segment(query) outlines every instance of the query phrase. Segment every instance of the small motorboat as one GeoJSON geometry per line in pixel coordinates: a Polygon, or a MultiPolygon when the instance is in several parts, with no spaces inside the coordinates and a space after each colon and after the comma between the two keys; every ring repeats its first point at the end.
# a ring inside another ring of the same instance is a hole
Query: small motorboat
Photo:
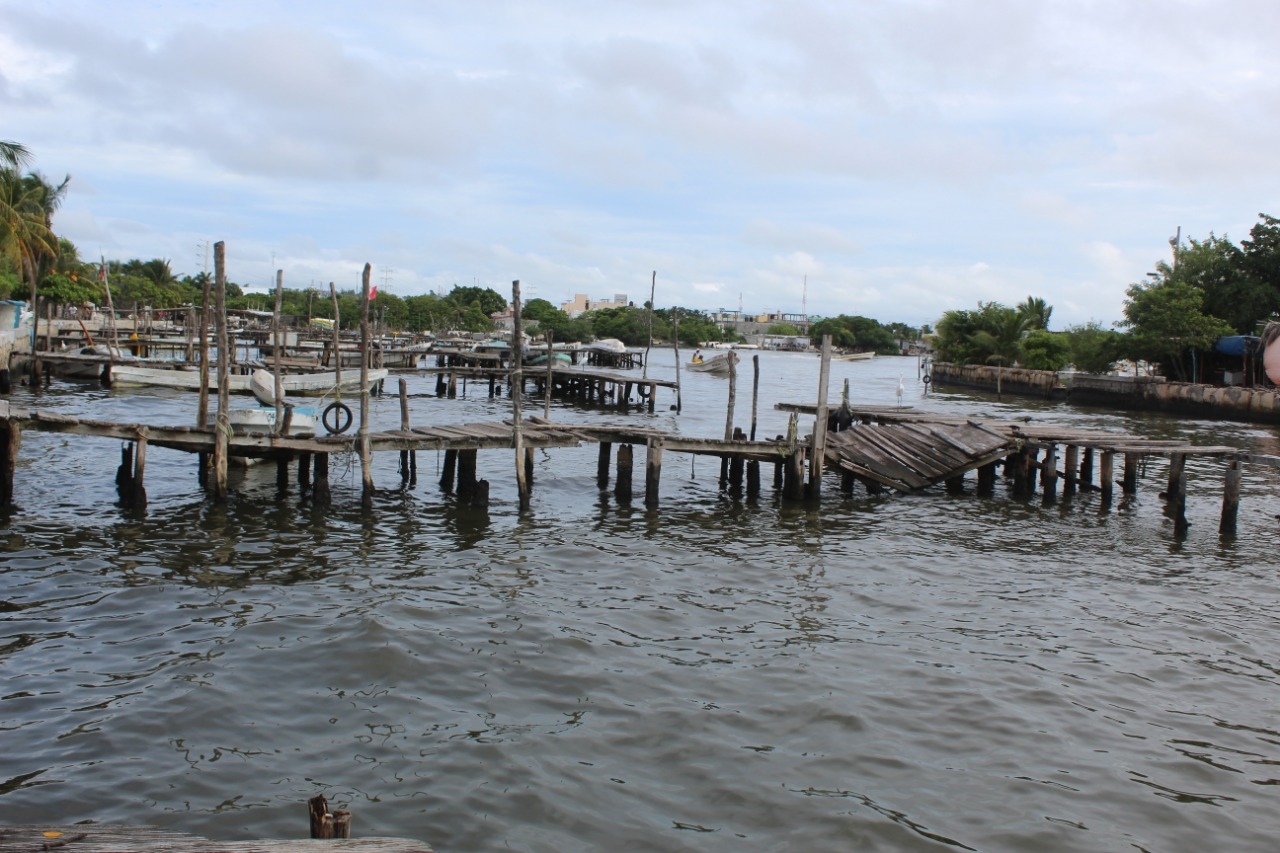
{"type": "MultiPolygon", "coordinates": [[[[276,410],[274,406],[263,406],[254,408],[237,408],[228,410],[228,416],[233,432],[244,435],[253,435],[257,434],[270,435],[276,433],[276,410]]],[[[300,437],[316,435],[320,414],[314,407],[303,407],[289,406],[285,409],[288,426],[287,435],[300,437]]]]}
{"type": "Polygon", "coordinates": [[[733,366],[738,360],[736,353],[732,352],[719,354],[708,359],[703,359],[699,356],[695,356],[695,360],[690,361],[687,365],[689,371],[708,373],[720,376],[728,376],[733,366]]]}

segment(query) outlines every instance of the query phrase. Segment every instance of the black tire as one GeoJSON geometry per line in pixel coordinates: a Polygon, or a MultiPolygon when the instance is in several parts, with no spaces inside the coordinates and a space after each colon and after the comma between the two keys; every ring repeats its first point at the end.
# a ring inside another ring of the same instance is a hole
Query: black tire
{"type": "Polygon", "coordinates": [[[329,435],[345,433],[352,423],[353,417],[351,409],[342,402],[333,402],[322,411],[322,422],[329,435]]]}
{"type": "Polygon", "coordinates": [[[923,383],[927,386],[932,382],[930,374],[925,374],[922,378],[923,383]]]}

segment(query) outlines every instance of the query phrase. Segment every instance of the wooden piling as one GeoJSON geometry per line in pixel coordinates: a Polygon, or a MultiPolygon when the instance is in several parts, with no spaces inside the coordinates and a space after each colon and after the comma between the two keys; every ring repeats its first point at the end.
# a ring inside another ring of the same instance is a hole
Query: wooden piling
{"type": "Polygon", "coordinates": [[[1079,472],[1079,485],[1081,491],[1087,491],[1092,488],[1094,455],[1094,451],[1092,447],[1084,447],[1079,472]]]}
{"type": "Polygon", "coordinates": [[[279,454],[276,459],[276,475],[277,495],[281,497],[287,496],[290,479],[290,457],[284,454],[279,454]]]}
{"type": "Polygon", "coordinates": [[[370,351],[369,309],[371,285],[371,264],[366,263],[363,268],[360,330],[361,340],[360,383],[360,405],[359,446],[362,480],[362,505],[366,510],[372,507],[374,488],[372,476],[372,456],[370,448],[369,427],[369,397],[368,378],[370,351]]]}
{"type": "Polygon", "coordinates": [[[530,502],[530,487],[526,464],[522,418],[523,374],[521,289],[519,280],[513,280],[512,287],[513,329],[510,349],[511,353],[511,376],[513,415],[513,441],[515,456],[517,487],[520,509],[527,510],[530,502]]]}
{"type": "Polygon", "coordinates": [[[753,355],[753,379],[752,398],[751,421],[749,437],[751,441],[756,441],[757,424],[758,420],[757,418],[759,391],[760,375],[760,364],[759,355],[753,355]]]}
{"type": "Polygon", "coordinates": [[[477,479],[476,475],[477,469],[477,451],[473,449],[457,451],[457,483],[456,494],[460,502],[468,503],[473,493],[477,479]]]}
{"type": "MultiPolygon", "coordinates": [[[[198,395],[197,428],[204,429],[209,425],[209,340],[208,329],[210,321],[210,305],[212,281],[206,269],[202,288],[202,301],[200,310],[199,355],[200,386],[198,395]]],[[[110,382],[110,361],[104,368],[104,382],[109,388],[110,382]]],[[[109,347],[109,351],[114,359],[114,351],[109,347]]],[[[202,465],[202,478],[204,474],[202,465]]]]}
{"type": "Polygon", "coordinates": [[[226,301],[225,242],[219,241],[214,245],[216,313],[218,353],[218,409],[215,428],[214,461],[214,500],[219,503],[224,502],[228,495],[227,473],[228,469],[228,446],[231,429],[229,418],[229,383],[231,358],[226,313],[226,301]]]}
{"type": "Polygon", "coordinates": [[[1109,503],[1113,497],[1114,485],[1114,462],[1115,452],[1107,450],[1101,452],[1101,467],[1099,477],[1099,486],[1104,503],[1109,503]]]}
{"type": "Polygon", "coordinates": [[[486,479],[478,479],[474,485],[469,502],[471,507],[477,509],[487,509],[490,504],[490,482],[486,479]]]}
{"type": "Polygon", "coordinates": [[[633,449],[631,444],[622,444],[618,446],[615,481],[615,498],[621,503],[631,502],[632,494],[633,449]]]}
{"type": "Polygon", "coordinates": [[[1067,445],[1064,466],[1064,496],[1069,496],[1075,494],[1078,486],[1080,449],[1078,445],[1067,445]]]}
{"type": "Polygon", "coordinates": [[[1174,521],[1175,535],[1179,537],[1185,536],[1189,527],[1188,521],[1185,514],[1186,496],[1186,472],[1185,468],[1186,454],[1174,453],[1171,458],[1168,488],[1166,495],[1166,512],[1174,521]]]}
{"type": "Polygon", "coordinates": [[[1053,443],[1048,443],[1045,449],[1045,455],[1041,468],[1042,501],[1046,505],[1052,504],[1057,498],[1057,487],[1058,477],[1057,464],[1058,458],[1057,445],[1053,443]]]}
{"type": "Polygon", "coordinates": [[[1242,478],[1242,462],[1240,456],[1229,456],[1226,460],[1226,469],[1224,479],[1223,499],[1219,530],[1220,535],[1229,536],[1235,536],[1237,532],[1238,513],[1241,494],[1242,478]]]}
{"type": "Polygon", "coordinates": [[[0,453],[0,510],[11,510],[14,506],[14,481],[19,449],[21,441],[21,428],[18,422],[11,420],[6,424],[3,432],[0,437],[3,441],[3,446],[0,453]]]}
{"type": "Polygon", "coordinates": [[[647,443],[645,501],[646,507],[655,508],[659,505],[659,494],[663,449],[663,445],[661,439],[649,439],[647,443]]]}
{"type": "Polygon", "coordinates": [[[457,464],[458,450],[449,449],[444,451],[444,456],[441,476],[439,483],[440,487],[444,492],[449,493],[454,490],[455,478],[457,464]]]}
{"type": "MultiPolygon", "coordinates": [[[[402,432],[410,432],[410,418],[407,385],[406,379],[402,376],[398,380],[398,387],[400,406],[400,428],[402,432]]],[[[411,473],[416,470],[416,452],[412,450],[401,450],[400,455],[400,469],[402,480],[410,480],[411,473]]]]}
{"type": "Polygon", "coordinates": [[[121,460],[117,470],[116,479],[117,493],[122,504],[129,505],[132,494],[133,470],[133,445],[130,441],[121,445],[121,460]]]}
{"type": "Polygon", "coordinates": [[[312,492],[313,499],[316,503],[323,504],[328,503],[331,496],[329,480],[329,453],[315,453],[314,458],[314,465],[313,469],[314,479],[314,486],[312,492]]]}
{"type": "Polygon", "coordinates": [[[310,489],[311,483],[312,459],[313,454],[309,452],[298,453],[297,480],[300,492],[304,494],[310,489]]]}
{"type": "Polygon", "coordinates": [[[1141,454],[1137,453],[1127,452],[1124,455],[1124,464],[1122,486],[1122,493],[1126,495],[1134,495],[1137,491],[1138,474],[1141,461],[1141,454]]]}
{"type": "Polygon", "coordinates": [[[992,462],[978,468],[977,483],[977,495],[987,497],[994,496],[996,476],[999,462],[992,462]]]}
{"type": "Polygon", "coordinates": [[[326,799],[321,794],[308,800],[308,805],[310,820],[310,834],[312,839],[350,839],[351,815],[348,810],[335,810],[330,812],[326,799]]]}
{"type": "Polygon", "coordinates": [[[608,488],[609,476],[609,470],[611,459],[611,443],[603,441],[599,443],[597,465],[597,487],[602,490],[608,488]]]}
{"type": "MultiPolygon", "coordinates": [[[[272,323],[273,363],[274,381],[275,427],[274,431],[276,435],[287,435],[287,425],[285,421],[283,375],[283,331],[281,325],[281,320],[283,293],[283,270],[279,269],[276,272],[275,300],[272,323]]],[[[284,482],[287,490],[288,475],[286,459],[284,482]]]]}
{"type": "Polygon", "coordinates": [[[826,447],[826,438],[828,423],[827,393],[828,389],[831,357],[831,335],[824,335],[822,341],[818,394],[815,419],[812,434],[812,444],[809,462],[809,481],[807,491],[808,498],[815,501],[821,498],[821,485],[826,447]]]}

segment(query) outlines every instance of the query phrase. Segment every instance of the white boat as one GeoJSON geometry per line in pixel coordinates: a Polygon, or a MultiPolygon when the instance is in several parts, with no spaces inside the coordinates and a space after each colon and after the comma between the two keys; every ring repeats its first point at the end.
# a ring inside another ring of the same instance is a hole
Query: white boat
{"type": "MultiPolygon", "coordinates": [[[[332,395],[338,390],[347,393],[359,393],[361,389],[360,380],[360,369],[342,370],[340,390],[337,385],[337,377],[334,372],[314,373],[286,373],[281,378],[281,384],[285,395],[322,397],[332,395]]],[[[273,372],[260,368],[251,376],[249,389],[264,403],[275,405],[275,378],[273,372]],[[262,392],[255,390],[255,383],[262,392]]],[[[368,370],[368,385],[370,389],[389,375],[389,369],[379,368],[368,370]]]]}
{"type": "Polygon", "coordinates": [[[104,364],[108,362],[133,362],[138,360],[136,356],[129,352],[103,344],[94,344],[78,348],[73,355],[86,357],[82,362],[62,362],[56,369],[61,376],[74,378],[98,378],[102,373],[104,364]]]}
{"type": "Polygon", "coordinates": [[[621,354],[626,352],[626,347],[624,343],[618,339],[614,338],[598,339],[580,348],[585,350],[617,354],[621,354]]]}
{"type": "Polygon", "coordinates": [[[874,358],[876,354],[875,351],[866,351],[864,352],[853,352],[835,355],[833,358],[837,360],[848,361],[855,361],[868,360],[874,358]]]}
{"type": "MultiPolygon", "coordinates": [[[[154,386],[198,390],[200,386],[200,370],[195,365],[171,369],[118,364],[112,367],[112,384],[126,386],[154,386]]],[[[336,389],[335,372],[286,374],[281,378],[285,393],[300,396],[322,396],[333,394],[336,389]]],[[[234,374],[229,376],[229,389],[231,393],[252,393],[252,376],[234,374]]],[[[357,394],[360,390],[360,370],[342,371],[341,391],[357,394]]],[[[382,368],[368,371],[369,387],[389,376],[389,370],[382,368]]],[[[210,370],[207,387],[212,391],[217,391],[217,370],[210,370]]],[[[274,405],[274,376],[268,371],[262,371],[268,375],[271,389],[270,401],[274,405]]]]}
{"type": "Polygon", "coordinates": [[[731,371],[732,365],[739,359],[733,351],[714,356],[708,359],[690,361],[687,365],[688,370],[696,372],[703,372],[727,377],[731,371]]]}
{"type": "MultiPolygon", "coordinates": [[[[229,409],[228,416],[233,432],[246,435],[259,434],[275,434],[276,412],[274,406],[265,407],[229,409]]],[[[320,417],[318,412],[312,407],[291,407],[292,413],[286,418],[289,425],[288,436],[311,436],[316,434],[320,417]]]]}
{"type": "MultiPolygon", "coordinates": [[[[149,367],[130,364],[117,364],[112,366],[111,375],[112,385],[131,386],[155,386],[199,391],[201,372],[196,365],[170,368],[149,367]]],[[[250,376],[232,374],[229,378],[229,389],[231,393],[248,393],[250,389],[250,376]]],[[[208,388],[216,392],[218,388],[217,370],[210,370],[208,378],[208,388]]]]}

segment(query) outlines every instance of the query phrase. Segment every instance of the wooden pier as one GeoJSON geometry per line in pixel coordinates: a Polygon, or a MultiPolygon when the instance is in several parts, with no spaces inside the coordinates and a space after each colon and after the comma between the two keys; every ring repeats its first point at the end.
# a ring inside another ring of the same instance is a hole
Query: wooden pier
{"type": "MultiPolygon", "coordinates": [[[[679,386],[675,381],[626,375],[608,371],[557,366],[526,366],[521,372],[521,383],[524,388],[532,386],[534,398],[545,396],[549,384],[552,398],[571,400],[582,405],[626,407],[637,405],[653,413],[656,408],[656,393],[659,388],[678,390],[679,386]]],[[[504,386],[511,394],[513,377],[512,371],[508,367],[448,364],[422,370],[436,375],[436,394],[440,397],[456,398],[461,390],[464,395],[468,381],[488,385],[488,396],[495,397],[504,386]]]]}

